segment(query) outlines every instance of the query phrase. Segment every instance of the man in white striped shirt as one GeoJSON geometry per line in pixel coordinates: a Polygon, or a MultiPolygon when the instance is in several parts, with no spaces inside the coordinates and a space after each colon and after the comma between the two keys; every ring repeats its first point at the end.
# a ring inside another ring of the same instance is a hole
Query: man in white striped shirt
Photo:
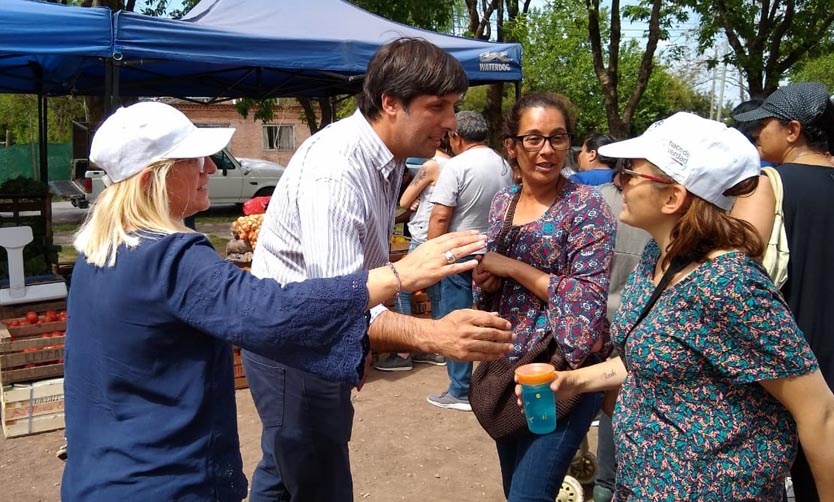
{"type": "MultiPolygon", "coordinates": [[[[425,40],[400,39],[382,47],[371,60],[355,114],[329,126],[306,141],[293,156],[272,197],[259,238],[251,272],[258,276],[274,278],[283,284],[316,277],[330,277],[381,266],[387,262],[398,193],[406,157],[431,157],[445,133],[455,129],[454,106],[469,84],[460,62],[425,40]]],[[[349,386],[330,382],[245,351],[243,360],[249,386],[263,424],[262,443],[263,457],[253,474],[250,501],[342,502],[354,500],[347,445],[352,429],[353,411],[349,386]]],[[[439,320],[419,319],[394,313],[378,305],[369,313],[369,341],[374,350],[439,353],[458,360],[486,360],[500,357],[511,349],[509,323],[490,314],[473,310],[457,311],[439,320]]],[[[362,361],[344,361],[356,365],[362,361]]]]}

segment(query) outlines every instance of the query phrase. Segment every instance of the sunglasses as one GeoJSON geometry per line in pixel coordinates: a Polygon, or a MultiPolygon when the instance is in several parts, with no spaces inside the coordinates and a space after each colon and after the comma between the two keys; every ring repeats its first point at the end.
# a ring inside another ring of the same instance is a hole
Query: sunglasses
{"type": "Polygon", "coordinates": [[[618,170],[620,186],[624,186],[630,182],[632,178],[637,177],[646,179],[655,182],[668,185],[673,185],[677,183],[673,180],[665,179],[660,177],[642,173],[630,169],[631,165],[630,160],[627,160],[622,167],[618,170]]]}
{"type": "Polygon", "coordinates": [[[186,159],[178,159],[174,162],[187,162],[192,160],[196,161],[199,173],[201,174],[205,173],[205,157],[198,157],[200,158],[186,159]]]}

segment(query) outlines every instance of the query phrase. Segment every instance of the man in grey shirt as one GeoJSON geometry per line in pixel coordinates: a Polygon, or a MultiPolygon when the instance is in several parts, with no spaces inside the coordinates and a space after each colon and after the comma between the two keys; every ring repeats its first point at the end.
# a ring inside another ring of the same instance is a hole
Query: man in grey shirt
{"type": "MultiPolygon", "coordinates": [[[[473,111],[463,111],[456,114],[457,130],[450,133],[450,144],[455,156],[447,162],[438,179],[430,200],[434,205],[430,218],[427,235],[429,239],[454,231],[473,230],[486,234],[490,206],[494,195],[502,188],[510,185],[513,181],[512,172],[505,160],[485,143],[488,133],[488,127],[482,115],[473,111]]],[[[443,408],[471,411],[468,394],[472,371],[472,362],[455,361],[450,359],[447,363],[447,372],[450,378],[448,390],[427,396],[428,403],[443,408]]],[[[470,271],[448,277],[439,283],[439,305],[440,315],[445,315],[460,309],[471,308],[473,303],[472,288],[472,272],[470,271]]]]}
{"type": "MultiPolygon", "coordinates": [[[[251,272],[284,283],[317,277],[330,277],[386,265],[389,248],[400,184],[407,156],[432,156],[443,135],[455,128],[454,106],[469,83],[458,60],[423,39],[400,39],[382,47],[371,60],[358,101],[358,112],[313,135],[298,149],[277,186],[263,222],[251,272]]],[[[263,456],[252,478],[249,501],[346,502],[354,500],[348,450],[353,418],[350,387],[322,379],[249,352],[242,353],[247,380],[263,426],[261,442],[263,456]]],[[[438,353],[461,360],[496,359],[511,349],[509,323],[487,313],[471,310],[458,312],[437,320],[419,319],[391,312],[379,305],[369,312],[369,344],[379,352],[405,351],[438,353]]],[[[454,252],[445,251],[446,262],[455,262],[454,252]]],[[[362,364],[357,359],[342,364],[362,364]]]]}

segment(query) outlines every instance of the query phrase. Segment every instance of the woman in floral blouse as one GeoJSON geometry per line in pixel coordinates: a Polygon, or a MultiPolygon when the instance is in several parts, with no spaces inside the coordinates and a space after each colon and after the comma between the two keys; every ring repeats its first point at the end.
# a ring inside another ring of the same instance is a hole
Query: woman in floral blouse
{"type": "Polygon", "coordinates": [[[631,160],[620,172],[624,201],[620,220],[649,232],[653,237],[625,288],[622,304],[612,324],[612,338],[622,356],[598,365],[558,374],[552,386],[561,396],[622,386],[613,420],[618,464],[616,500],[690,500],[709,501],[748,500],[783,500],[783,484],[800,440],[808,456],[822,500],[834,500],[834,397],[824,382],[815,359],[782,298],[757,260],[765,246],[751,224],[727,215],[736,197],[755,191],[759,170],[757,150],[736,130],[684,112],[654,124],[640,137],[602,147],[601,154],[631,160]],[[656,288],[662,292],[644,318],[641,314],[656,288]]]}
{"type": "MultiPolygon", "coordinates": [[[[496,193],[490,210],[487,252],[472,277],[479,286],[477,302],[480,309],[497,312],[511,323],[516,338],[514,350],[508,357],[516,361],[551,332],[558,347],[552,361],[558,369],[569,369],[600,361],[610,350],[606,312],[609,270],[614,248],[615,221],[604,199],[594,188],[571,181],[561,175],[575,126],[564,98],[550,94],[530,94],[518,101],[510,111],[504,125],[504,138],[509,160],[522,183],[496,193]]],[[[600,393],[585,395],[568,416],[558,420],[556,430],[550,434],[536,435],[524,430],[518,435],[496,440],[505,494],[509,501],[554,501],[571,461],[600,406],[600,393]]],[[[477,392],[478,380],[473,378],[473,392],[477,392]]]]}

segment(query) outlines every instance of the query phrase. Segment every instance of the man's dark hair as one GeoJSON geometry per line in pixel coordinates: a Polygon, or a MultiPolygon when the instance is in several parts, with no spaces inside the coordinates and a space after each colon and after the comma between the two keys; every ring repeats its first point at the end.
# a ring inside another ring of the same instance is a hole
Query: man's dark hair
{"type": "Polygon", "coordinates": [[[362,93],[358,97],[358,108],[369,121],[378,118],[381,112],[383,94],[400,100],[406,110],[414,99],[420,95],[443,96],[454,93],[464,93],[468,87],[468,79],[460,62],[448,53],[426,40],[414,38],[400,38],[381,47],[371,59],[365,76],[362,93]]]}
{"type": "Polygon", "coordinates": [[[487,124],[482,114],[475,111],[461,111],[456,114],[457,127],[456,132],[462,139],[468,142],[482,142],[486,140],[489,132],[487,124]]]}

